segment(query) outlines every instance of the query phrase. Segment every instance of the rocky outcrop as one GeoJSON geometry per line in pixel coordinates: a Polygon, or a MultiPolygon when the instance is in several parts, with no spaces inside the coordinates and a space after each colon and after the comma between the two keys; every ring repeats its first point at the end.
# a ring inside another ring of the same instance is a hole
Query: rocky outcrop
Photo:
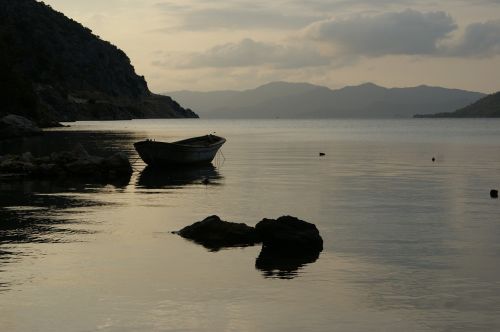
{"type": "Polygon", "coordinates": [[[306,265],[314,262],[318,259],[323,248],[323,241],[315,225],[291,216],[282,216],[276,220],[270,219],[264,219],[257,224],[255,228],[245,224],[222,221],[218,216],[213,215],[182,229],[174,233],[204,246],[214,252],[225,247],[248,246],[263,242],[262,249],[256,260],[255,267],[262,272],[265,278],[275,278],[290,279],[296,277],[299,270],[306,265]]]}
{"type": "Polygon", "coordinates": [[[128,158],[122,153],[118,153],[106,158],[89,155],[83,147],[79,145],[72,151],[55,152],[48,156],[40,157],[35,157],[29,152],[19,155],[14,155],[0,156],[0,174],[4,175],[46,179],[47,178],[82,178],[99,181],[99,182],[120,180],[124,178],[129,178],[132,173],[132,168],[128,158]]]}
{"type": "Polygon", "coordinates": [[[282,216],[275,220],[273,219],[264,219],[257,224],[255,228],[262,242],[264,247],[270,250],[275,250],[307,252],[320,252],[323,248],[323,241],[315,225],[291,216],[282,216]]]}
{"type": "Polygon", "coordinates": [[[225,247],[244,246],[253,245],[260,242],[254,228],[242,223],[234,223],[221,220],[218,216],[214,215],[208,217],[203,220],[186,227],[177,232],[181,236],[200,244],[214,251],[218,250],[225,247]]]}
{"type": "Polygon", "coordinates": [[[38,126],[32,121],[24,117],[11,114],[0,118],[0,139],[3,139],[19,137],[32,136],[40,135],[42,132],[38,126]]]}
{"type": "Polygon", "coordinates": [[[56,121],[91,120],[107,120],[141,118],[163,118],[198,117],[191,111],[185,109],[168,97],[158,96],[151,93],[143,76],[137,75],[131,61],[124,52],[108,42],[102,40],[89,29],[53,9],[49,5],[33,0],[17,0],[15,1],[0,1],[0,77],[0,98],[3,102],[0,114],[12,113],[25,116],[44,126],[52,126],[56,121]]]}

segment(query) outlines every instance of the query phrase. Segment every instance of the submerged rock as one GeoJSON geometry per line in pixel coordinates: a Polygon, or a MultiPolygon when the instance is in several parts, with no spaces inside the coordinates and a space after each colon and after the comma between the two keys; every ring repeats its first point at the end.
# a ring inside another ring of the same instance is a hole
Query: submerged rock
{"type": "Polygon", "coordinates": [[[42,132],[40,128],[32,121],[24,117],[17,115],[11,114],[0,118],[0,139],[40,135],[42,132]]]}
{"type": "Polygon", "coordinates": [[[320,252],[323,248],[323,241],[315,225],[291,216],[281,216],[277,220],[271,219],[264,219],[257,224],[255,228],[263,243],[263,247],[272,250],[280,250],[296,252],[320,252]]]}
{"type": "Polygon", "coordinates": [[[186,227],[177,232],[180,236],[193,241],[215,251],[225,247],[244,246],[249,246],[260,242],[256,232],[254,228],[243,223],[237,223],[222,221],[218,216],[214,215],[208,217],[203,220],[186,227]]]}

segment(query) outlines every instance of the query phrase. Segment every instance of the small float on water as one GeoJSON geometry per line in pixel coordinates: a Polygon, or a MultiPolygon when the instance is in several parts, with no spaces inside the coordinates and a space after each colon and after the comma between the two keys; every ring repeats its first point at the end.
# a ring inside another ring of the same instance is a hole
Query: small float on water
{"type": "Polygon", "coordinates": [[[170,143],[168,142],[159,142],[151,140],[140,141],[134,144],[134,146],[139,155],[146,164],[150,166],[172,167],[181,166],[205,164],[209,163],[213,160],[221,146],[226,142],[225,138],[210,134],[210,135],[195,137],[170,143]]]}

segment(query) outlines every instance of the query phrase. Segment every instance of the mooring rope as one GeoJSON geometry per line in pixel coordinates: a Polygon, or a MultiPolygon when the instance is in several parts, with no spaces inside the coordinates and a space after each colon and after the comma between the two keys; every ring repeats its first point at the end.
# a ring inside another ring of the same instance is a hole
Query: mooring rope
{"type": "Polygon", "coordinates": [[[221,168],[223,166],[226,159],[222,151],[222,149],[220,149],[217,153],[215,159],[215,165],[217,168],[221,168]]]}

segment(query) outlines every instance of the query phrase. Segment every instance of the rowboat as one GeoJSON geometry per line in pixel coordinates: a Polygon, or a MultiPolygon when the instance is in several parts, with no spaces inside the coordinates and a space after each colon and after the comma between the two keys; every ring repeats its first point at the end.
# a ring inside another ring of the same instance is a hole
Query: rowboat
{"type": "Polygon", "coordinates": [[[226,141],[226,139],[215,135],[204,135],[206,136],[195,137],[170,143],[168,142],[159,142],[151,140],[146,140],[135,143],[134,146],[139,155],[146,164],[150,166],[181,166],[203,164],[210,163],[216,155],[218,150],[226,141]]]}

